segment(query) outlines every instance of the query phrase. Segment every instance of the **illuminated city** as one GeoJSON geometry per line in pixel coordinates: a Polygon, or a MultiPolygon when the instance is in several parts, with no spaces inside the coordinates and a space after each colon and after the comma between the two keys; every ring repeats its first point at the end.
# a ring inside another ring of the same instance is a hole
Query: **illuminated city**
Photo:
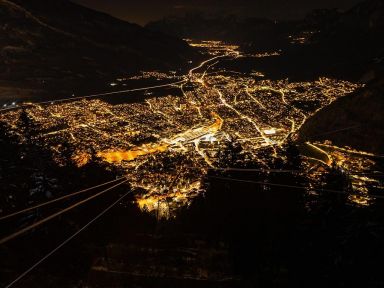
{"type": "MultiPolygon", "coordinates": [[[[195,43],[190,42],[192,46],[204,49],[205,54],[214,56],[189,71],[178,86],[182,94],[149,98],[141,103],[123,104],[113,105],[101,100],[87,99],[47,105],[32,104],[26,109],[40,131],[34,140],[50,149],[60,164],[63,142],[73,146],[75,162],[83,166],[91,157],[92,149],[96,155],[105,161],[122,168],[133,187],[142,192],[138,193],[137,202],[142,209],[152,211],[159,207],[164,215],[170,215],[169,211],[186,204],[196,195],[201,192],[201,178],[209,168],[224,168],[217,166],[217,155],[228,140],[240,143],[245,153],[250,155],[249,161],[258,161],[264,168],[268,168],[266,159],[270,157],[278,157],[279,148],[299,129],[309,116],[335,100],[352,92],[361,86],[350,82],[323,78],[313,82],[292,82],[288,80],[272,81],[234,71],[220,70],[215,69],[215,65],[222,59],[235,59],[243,56],[236,46],[230,45],[217,41],[206,41],[195,43]],[[169,185],[174,182],[170,190],[169,185]]],[[[141,76],[130,77],[130,79],[155,78],[174,80],[174,76],[155,72],[143,72],[141,76]]],[[[1,115],[2,120],[15,127],[20,109],[1,115]]],[[[250,56],[253,57],[275,57],[277,53],[250,56]]],[[[125,79],[116,79],[121,83],[125,79]]]]}
{"type": "Polygon", "coordinates": [[[0,0],[0,288],[220,288],[353,287],[382,288],[384,259],[384,43],[384,0],[287,1],[283,0],[170,0],[0,0]]]}

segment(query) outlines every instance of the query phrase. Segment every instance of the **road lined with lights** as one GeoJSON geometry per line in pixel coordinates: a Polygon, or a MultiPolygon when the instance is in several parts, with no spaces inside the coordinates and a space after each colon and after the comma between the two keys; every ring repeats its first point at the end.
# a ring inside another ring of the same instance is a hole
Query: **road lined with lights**
{"type": "MultiPolygon", "coordinates": [[[[55,161],[62,164],[62,143],[66,143],[75,150],[73,158],[79,166],[86,164],[91,158],[92,152],[111,165],[121,168],[130,180],[131,186],[138,191],[136,199],[142,209],[149,211],[165,210],[159,214],[170,215],[170,211],[188,203],[201,192],[201,177],[210,168],[220,168],[222,154],[232,143],[241,146],[243,160],[237,160],[244,165],[251,161],[267,168],[269,159],[282,157],[283,146],[291,135],[298,131],[307,118],[338,98],[352,92],[360,86],[351,82],[324,78],[310,82],[290,82],[286,80],[269,81],[262,72],[255,71],[248,73],[224,68],[227,61],[236,63],[237,59],[248,57],[279,57],[277,53],[263,53],[252,56],[239,53],[239,47],[218,41],[192,42],[188,40],[190,44],[206,53],[207,59],[189,71],[176,82],[174,74],[149,72],[127,79],[117,79],[113,86],[125,85],[125,81],[131,81],[153,77],[172,82],[168,84],[84,96],[32,104],[25,109],[40,129],[33,140],[50,150],[55,161]],[[98,99],[103,96],[146,91],[150,89],[162,89],[170,86],[179,87],[181,94],[147,98],[144,102],[113,105],[98,99]],[[197,168],[193,170],[184,169],[170,192],[166,190],[167,184],[181,168],[188,166],[197,168]]],[[[21,110],[11,110],[0,114],[0,121],[4,121],[18,134],[17,121],[21,110]]]]}

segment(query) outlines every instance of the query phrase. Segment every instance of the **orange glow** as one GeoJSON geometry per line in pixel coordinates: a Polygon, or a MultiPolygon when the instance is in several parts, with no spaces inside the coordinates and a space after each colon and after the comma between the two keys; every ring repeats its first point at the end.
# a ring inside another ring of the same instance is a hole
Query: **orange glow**
{"type": "Polygon", "coordinates": [[[215,123],[212,124],[209,128],[212,132],[216,132],[220,130],[221,130],[222,126],[224,121],[223,120],[217,113],[213,112],[212,111],[212,115],[216,118],[215,123]]]}
{"type": "Polygon", "coordinates": [[[165,144],[153,146],[150,146],[145,144],[140,147],[136,147],[131,150],[125,151],[120,151],[100,152],[99,151],[98,156],[102,158],[107,162],[112,163],[120,163],[123,161],[131,161],[136,159],[137,157],[155,153],[159,152],[163,152],[167,150],[169,146],[169,145],[165,144]]]}
{"type": "Polygon", "coordinates": [[[89,154],[84,152],[77,154],[76,155],[72,157],[73,161],[75,162],[77,167],[81,167],[85,165],[89,162],[91,158],[89,154]]]}

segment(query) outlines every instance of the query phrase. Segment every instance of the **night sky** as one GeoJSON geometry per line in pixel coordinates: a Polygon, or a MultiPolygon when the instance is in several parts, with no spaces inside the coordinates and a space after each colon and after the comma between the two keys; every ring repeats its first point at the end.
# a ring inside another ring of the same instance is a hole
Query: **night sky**
{"type": "Polygon", "coordinates": [[[114,16],[125,20],[143,25],[150,21],[159,19],[165,16],[172,15],[182,15],[186,12],[200,10],[212,14],[226,14],[233,13],[242,16],[250,16],[265,17],[279,19],[289,19],[302,17],[306,13],[311,10],[317,8],[335,8],[346,9],[351,7],[361,0],[73,0],[73,1],[95,9],[106,12],[114,16]]]}

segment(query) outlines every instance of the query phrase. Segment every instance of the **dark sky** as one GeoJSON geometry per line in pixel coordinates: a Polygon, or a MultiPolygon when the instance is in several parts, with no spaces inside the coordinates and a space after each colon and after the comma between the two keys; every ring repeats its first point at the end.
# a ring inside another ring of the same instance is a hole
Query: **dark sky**
{"type": "Polygon", "coordinates": [[[289,19],[301,17],[311,10],[317,8],[335,8],[346,9],[351,7],[362,0],[71,0],[73,1],[95,9],[106,12],[114,16],[125,20],[143,25],[149,21],[156,20],[169,15],[183,15],[185,12],[198,10],[214,14],[219,13],[225,14],[232,13],[244,16],[253,16],[283,19],[289,19]]]}

